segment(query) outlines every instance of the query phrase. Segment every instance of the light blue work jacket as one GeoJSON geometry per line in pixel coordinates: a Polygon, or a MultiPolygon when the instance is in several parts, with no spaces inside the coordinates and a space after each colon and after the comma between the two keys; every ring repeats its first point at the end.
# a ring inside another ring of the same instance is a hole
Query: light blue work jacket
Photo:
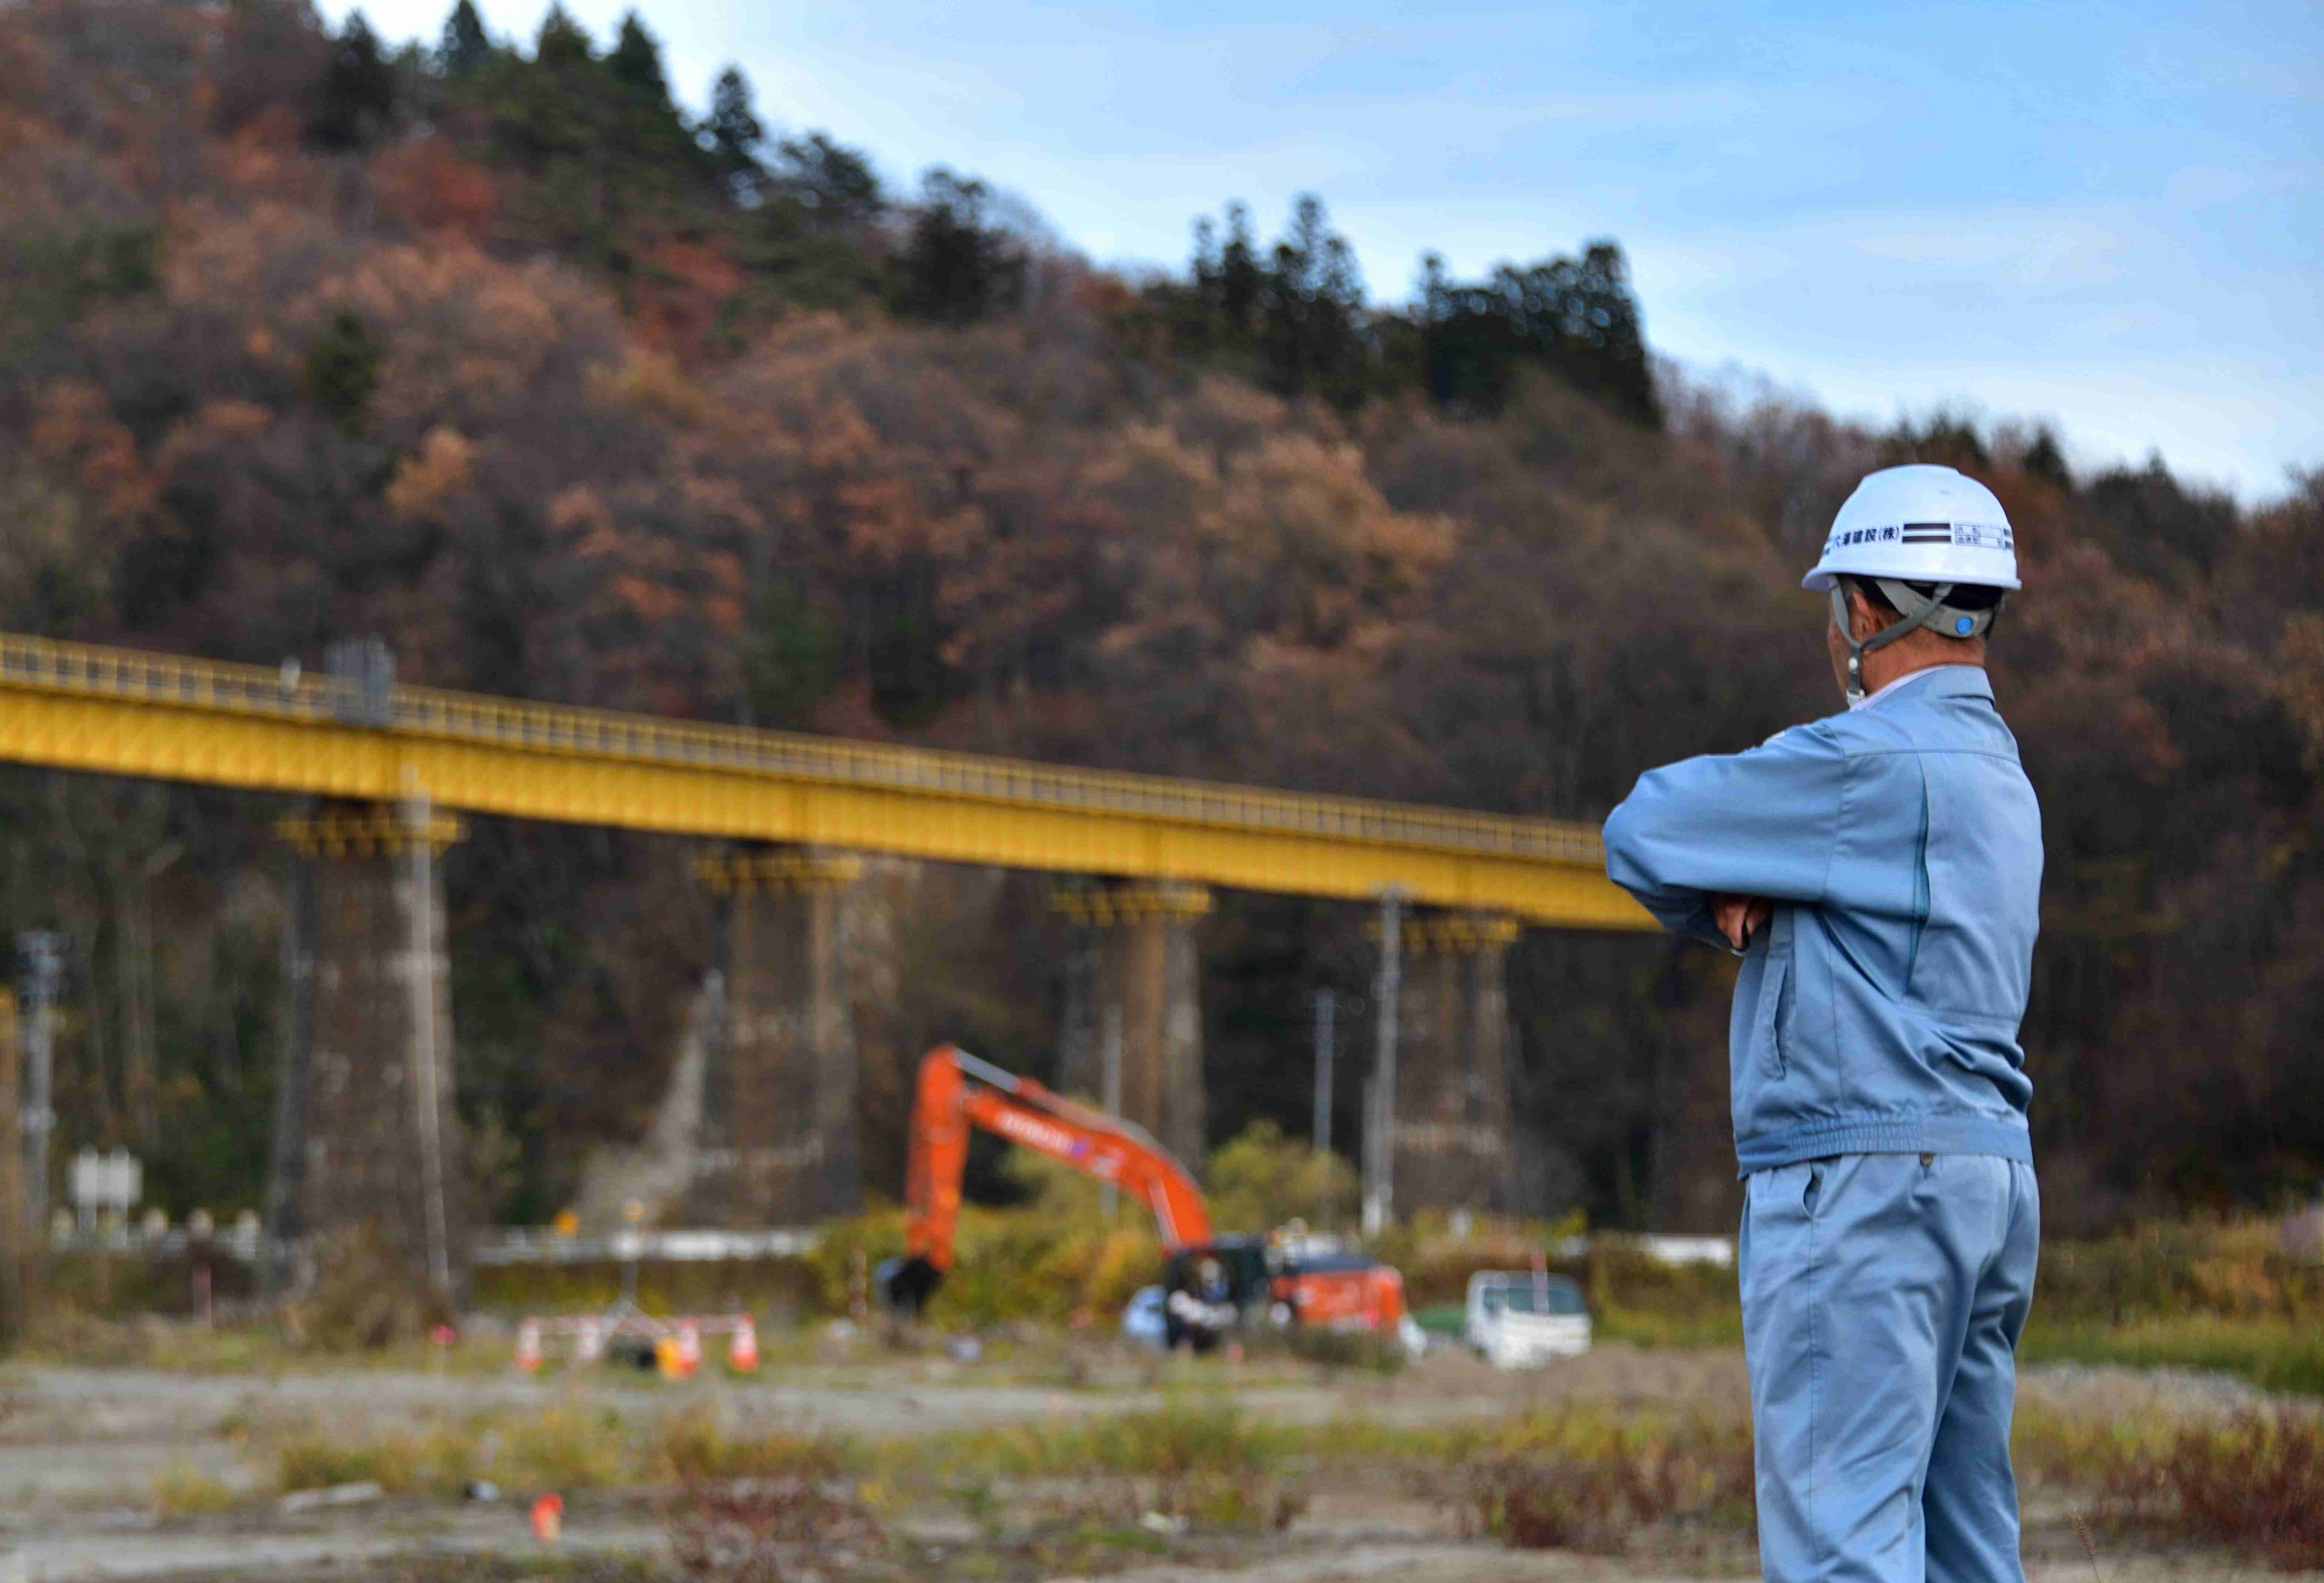
{"type": "Polygon", "coordinates": [[[1696,757],[1645,774],[1604,825],[1608,874],[1672,930],[1726,946],[1707,906],[1711,892],[1760,897],[1775,903],[1769,925],[1752,937],[1736,986],[1730,1030],[1733,1125],[1741,1174],[1840,1154],[1969,1153],[2031,1162],[2026,1111],[2032,1087],[2017,1037],[2027,999],[2043,856],[2038,805],[1981,667],[1948,665],[1914,674],[1864,708],[1789,729],[1747,753],[1696,757]]]}

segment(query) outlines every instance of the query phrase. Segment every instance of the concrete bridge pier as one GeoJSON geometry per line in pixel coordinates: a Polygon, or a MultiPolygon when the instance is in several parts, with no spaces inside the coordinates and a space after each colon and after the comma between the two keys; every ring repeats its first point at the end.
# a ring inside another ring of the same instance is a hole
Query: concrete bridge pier
{"type": "Polygon", "coordinates": [[[1205,1106],[1197,923],[1211,908],[1207,888],[1185,882],[1091,879],[1058,887],[1052,901],[1072,924],[1058,1087],[1101,1103],[1114,1100],[1121,1115],[1140,1126],[1190,1168],[1199,1168],[1204,1151],[1205,1106]]]}
{"type": "Polygon", "coordinates": [[[1505,972],[1507,950],[1520,932],[1517,920],[1501,914],[1444,910],[1409,917],[1404,923],[1395,1118],[1395,1208],[1400,1215],[1428,1208],[1505,1215],[1519,1209],[1505,972]]]}
{"type": "Polygon", "coordinates": [[[290,998],[270,1201],[277,1233],[327,1258],[350,1240],[368,1240],[447,1307],[464,1297],[472,1206],[455,1100],[454,1044],[438,854],[463,833],[459,820],[417,804],[329,803],[281,824],[280,833],[303,858],[288,952],[290,998]]]}
{"type": "Polygon", "coordinates": [[[802,1225],[861,1209],[862,1180],[858,1110],[858,1054],[843,936],[843,908],[863,865],[852,854],[816,848],[752,846],[698,859],[696,872],[725,899],[727,955],[724,1036],[706,1091],[705,1151],[686,1205],[688,1224],[737,1227],[802,1225]]]}

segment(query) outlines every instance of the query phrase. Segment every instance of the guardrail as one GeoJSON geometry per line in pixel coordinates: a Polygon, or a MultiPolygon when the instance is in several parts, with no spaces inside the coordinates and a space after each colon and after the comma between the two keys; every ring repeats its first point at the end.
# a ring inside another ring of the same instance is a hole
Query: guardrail
{"type": "Polygon", "coordinates": [[[288,663],[281,670],[0,634],[0,686],[92,695],[181,707],[343,724],[547,753],[757,773],[783,778],[937,794],[1007,804],[1072,808],[1204,825],[1531,859],[1596,868],[1603,862],[1598,832],[1588,825],[1351,797],[1317,796],[1125,772],[1081,770],[964,753],[871,745],[793,733],[704,724],[573,706],[551,705],[398,685],[383,702],[355,678],[308,676],[288,663]]]}

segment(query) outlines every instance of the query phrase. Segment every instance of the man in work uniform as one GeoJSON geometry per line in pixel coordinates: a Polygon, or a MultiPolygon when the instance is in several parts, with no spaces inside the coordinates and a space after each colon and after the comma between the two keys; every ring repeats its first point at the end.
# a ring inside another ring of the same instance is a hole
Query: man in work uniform
{"type": "Polygon", "coordinates": [[[2040,1214],[2025,1114],[2031,1090],[2017,1037],[2027,994],[2043,860],[2039,810],[1983,668],[1986,634],[2017,577],[2011,528],[1993,494],[1950,468],[1914,465],[1870,474],[1846,502],[1805,587],[1830,593],[1828,644],[1849,711],[1785,731],[1751,752],[1691,759],[1646,774],[1604,826],[1609,874],[1671,928],[1741,954],[1729,1030],[1733,1122],[1746,1196],[1738,1261],[1754,1417],[1763,1573],[1769,1579],[2021,1580],[2016,1493],[2008,1453],[2015,1350],[2034,1288],[2040,1214]]]}

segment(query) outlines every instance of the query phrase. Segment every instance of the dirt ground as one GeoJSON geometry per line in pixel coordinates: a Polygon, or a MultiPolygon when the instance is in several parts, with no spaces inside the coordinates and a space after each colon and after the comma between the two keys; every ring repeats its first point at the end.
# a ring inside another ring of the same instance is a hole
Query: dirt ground
{"type": "MultiPolygon", "coordinates": [[[[499,1374],[300,1370],[272,1375],[194,1375],[128,1368],[24,1367],[0,1376],[0,1583],[139,1578],[399,1582],[551,1576],[608,1582],[678,1578],[660,1494],[646,1489],[572,1492],[553,1551],[532,1536],[521,1490],[474,1500],[398,1496],[309,1510],[285,1510],[259,1444],[269,1427],[290,1424],[354,1439],[420,1431],[450,1416],[578,1404],[622,1433],[645,1433],[664,1416],[713,1404],[738,1432],[830,1431],[867,1441],[1157,1406],[1185,1369],[1203,1390],[1224,1385],[1253,1419],[1308,1423],[1358,1419],[1405,1427],[1498,1416],[1562,1401],[1727,1416],[1747,1411],[1742,1359],[1733,1350],[1650,1351],[1610,1346],[1533,1375],[1499,1375],[1463,1355],[1436,1356],[1392,1377],[1350,1370],[1329,1376],[1279,1365],[1156,1364],[1126,1353],[1097,1353],[1065,1373],[1022,1358],[964,1365],[940,1358],[870,1359],[776,1371],[747,1383],[706,1378],[675,1385],[615,1374],[541,1380],[499,1374]],[[164,1515],[171,1481],[208,1492],[198,1509],[164,1515]]],[[[1214,1538],[1160,1532],[1080,1574],[1078,1554],[1001,1547],[949,1506],[903,1509],[888,1522],[889,1540],[912,1560],[898,1576],[1028,1578],[1102,1574],[1123,1583],[1314,1583],[1392,1577],[1399,1583],[1734,1577],[1750,1566],[1731,1544],[1672,1560],[1511,1551],[1463,1532],[1460,1514],[1408,1488],[1323,1484],[1284,1532],[1214,1538]]],[[[2023,1399],[2044,1411],[2090,1421],[2222,1416],[2259,1400],[2249,1388],[2216,1377],[2072,1367],[2028,1370],[2023,1399]]],[[[2090,1580],[2095,1573],[2069,1508],[2028,1496],[2028,1551],[2036,1578],[2090,1580]]],[[[2258,1578],[2216,1555],[2123,1553],[2111,1546],[2097,1559],[2099,1583],[2200,1577],[2258,1578]]]]}

